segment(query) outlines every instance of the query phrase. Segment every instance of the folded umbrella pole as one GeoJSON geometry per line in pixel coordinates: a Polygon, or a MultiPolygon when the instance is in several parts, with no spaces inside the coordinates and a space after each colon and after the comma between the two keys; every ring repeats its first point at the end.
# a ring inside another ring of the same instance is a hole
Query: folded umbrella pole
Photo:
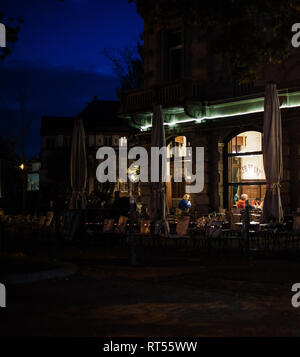
{"type": "Polygon", "coordinates": [[[86,186],[87,178],[87,161],[86,156],[85,137],[85,133],[82,121],[80,120],[75,120],[73,132],[72,137],[71,158],[70,175],[71,182],[72,194],[69,206],[70,209],[85,209],[87,203],[85,190],[86,186]]]}
{"type": "MultiPolygon", "coordinates": [[[[158,227],[157,231],[162,231],[167,237],[169,234],[169,225],[167,220],[168,208],[166,198],[166,184],[163,180],[164,174],[162,171],[164,166],[165,167],[167,166],[162,163],[163,158],[160,158],[159,167],[159,182],[153,182],[151,185],[150,210],[152,218],[156,223],[155,226],[158,227]]],[[[166,147],[166,143],[164,123],[161,105],[155,105],[153,110],[152,127],[151,142],[151,146],[160,148],[162,147],[166,147]]]]}
{"type": "Polygon", "coordinates": [[[264,168],[266,177],[267,189],[264,201],[263,208],[262,221],[266,222],[272,220],[279,223],[283,220],[283,212],[280,191],[280,184],[282,177],[283,170],[282,149],[282,126],[279,100],[275,83],[269,83],[266,85],[264,109],[264,120],[263,143],[263,152],[264,168]]]}

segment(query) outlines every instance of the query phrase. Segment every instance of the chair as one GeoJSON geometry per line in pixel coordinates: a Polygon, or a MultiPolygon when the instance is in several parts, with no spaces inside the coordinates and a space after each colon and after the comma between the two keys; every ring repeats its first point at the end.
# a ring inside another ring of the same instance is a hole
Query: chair
{"type": "Polygon", "coordinates": [[[230,217],[230,226],[231,230],[238,231],[240,231],[242,226],[243,225],[238,225],[235,223],[240,223],[241,221],[241,214],[231,214],[230,217]]]}
{"type": "Polygon", "coordinates": [[[120,216],[117,224],[114,230],[114,233],[119,234],[125,234],[127,229],[127,225],[128,217],[124,216],[120,216]]]}
{"type": "Polygon", "coordinates": [[[183,216],[179,218],[176,227],[176,232],[179,238],[180,237],[186,237],[188,236],[188,232],[190,220],[190,216],[183,216]]]}
{"type": "Polygon", "coordinates": [[[146,236],[144,235],[149,235],[151,232],[150,228],[151,226],[151,221],[148,219],[141,219],[140,222],[140,234],[146,236]]]}
{"type": "Polygon", "coordinates": [[[118,220],[118,222],[115,226],[114,232],[113,232],[115,237],[117,238],[117,243],[125,244],[125,239],[122,239],[126,237],[128,225],[128,217],[124,216],[120,216],[118,220]]]}
{"type": "Polygon", "coordinates": [[[199,247],[203,248],[206,247],[206,237],[205,235],[209,219],[208,217],[203,216],[197,218],[194,226],[192,230],[191,238],[192,238],[194,248],[199,247]]]}
{"type": "Polygon", "coordinates": [[[296,233],[300,233],[300,216],[294,216],[293,223],[293,231],[296,233]]]}
{"type": "Polygon", "coordinates": [[[206,232],[205,232],[207,237],[213,239],[217,239],[221,237],[222,233],[222,228],[223,222],[221,221],[215,220],[211,220],[208,224],[206,228],[206,232]]]}
{"type": "Polygon", "coordinates": [[[46,220],[46,216],[40,216],[39,220],[38,225],[40,228],[44,227],[46,220]]]}
{"type": "Polygon", "coordinates": [[[114,224],[114,219],[111,219],[107,218],[105,219],[104,219],[102,232],[105,233],[109,233],[113,232],[114,224]]]}
{"type": "Polygon", "coordinates": [[[179,244],[183,244],[186,245],[187,243],[187,239],[190,239],[189,230],[190,216],[181,216],[180,218],[179,216],[176,226],[176,233],[174,234],[169,234],[169,236],[164,238],[166,243],[170,241],[171,241],[175,242],[176,248],[179,244]]]}
{"type": "Polygon", "coordinates": [[[151,232],[151,220],[149,219],[140,219],[140,224],[139,233],[135,235],[137,239],[138,244],[142,243],[143,247],[145,244],[146,246],[153,245],[154,245],[154,241],[151,239],[148,238],[153,238],[151,232]]]}
{"type": "Polygon", "coordinates": [[[53,220],[54,214],[53,212],[49,211],[48,213],[47,211],[45,222],[44,227],[50,227],[53,220]]]}

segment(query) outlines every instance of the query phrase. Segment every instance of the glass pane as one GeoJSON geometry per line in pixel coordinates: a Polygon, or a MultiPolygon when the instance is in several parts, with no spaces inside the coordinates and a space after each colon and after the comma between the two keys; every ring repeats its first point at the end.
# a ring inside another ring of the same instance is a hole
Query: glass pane
{"type": "Polygon", "coordinates": [[[240,156],[228,157],[228,182],[243,182],[260,180],[265,180],[265,175],[263,163],[263,155],[262,154],[258,155],[254,155],[240,156]]]}
{"type": "Polygon", "coordinates": [[[38,191],[39,189],[39,173],[29,173],[27,177],[27,191],[38,191]]]}
{"type": "Polygon", "coordinates": [[[229,157],[228,160],[228,182],[233,182],[231,183],[237,182],[241,182],[241,158],[235,157],[229,157]]]}
{"type": "Polygon", "coordinates": [[[248,131],[243,133],[242,133],[233,138],[228,144],[228,152],[231,153],[243,153],[248,152],[261,151],[262,149],[262,135],[260,132],[252,131],[248,131]]]}

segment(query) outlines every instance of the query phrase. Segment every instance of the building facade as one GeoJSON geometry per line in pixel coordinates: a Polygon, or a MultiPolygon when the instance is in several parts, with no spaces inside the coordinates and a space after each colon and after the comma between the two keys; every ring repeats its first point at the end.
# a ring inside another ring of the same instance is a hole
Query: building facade
{"type": "MultiPolygon", "coordinates": [[[[168,16],[162,17],[159,11],[144,15],[144,88],[123,92],[121,103],[120,117],[125,118],[140,129],[140,135],[136,137],[135,143],[150,148],[153,104],[162,104],[165,123],[167,143],[170,147],[181,146],[184,153],[184,146],[205,147],[205,184],[202,193],[192,194],[192,207],[204,214],[222,209],[230,209],[242,193],[247,193],[250,200],[258,199],[263,200],[266,188],[262,154],[264,97],[265,84],[272,80],[276,82],[280,101],[283,131],[283,160],[284,170],[281,184],[282,200],[285,212],[296,210],[300,205],[300,74],[298,67],[300,52],[296,48],[280,68],[261,67],[259,78],[253,82],[240,85],[233,79],[227,62],[215,56],[209,45],[208,37],[197,23],[191,23],[174,10],[168,16]]],[[[185,183],[167,183],[167,194],[169,207],[175,208],[185,191],[185,183]]],[[[143,189],[142,199],[146,205],[150,196],[150,186],[142,183],[143,189]]],[[[175,174],[171,159],[171,179],[175,174]]]]}

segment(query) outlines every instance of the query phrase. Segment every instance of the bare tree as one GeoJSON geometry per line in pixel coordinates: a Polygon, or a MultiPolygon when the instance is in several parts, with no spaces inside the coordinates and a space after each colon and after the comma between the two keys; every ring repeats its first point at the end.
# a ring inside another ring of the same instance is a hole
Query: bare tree
{"type": "Polygon", "coordinates": [[[109,61],[115,74],[119,80],[120,84],[118,91],[132,89],[141,87],[143,84],[143,49],[142,36],[136,46],[126,46],[120,49],[112,48],[109,49],[107,48],[102,51],[102,53],[109,61]]]}

